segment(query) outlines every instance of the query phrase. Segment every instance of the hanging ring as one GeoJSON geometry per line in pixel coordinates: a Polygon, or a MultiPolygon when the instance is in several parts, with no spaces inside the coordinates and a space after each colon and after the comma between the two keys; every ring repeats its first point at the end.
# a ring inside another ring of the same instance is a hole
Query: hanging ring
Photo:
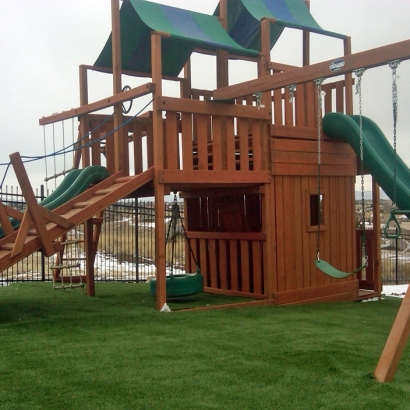
{"type": "MultiPolygon", "coordinates": [[[[129,99],[129,106],[127,110],[124,105],[123,103],[122,105],[122,111],[124,114],[128,114],[131,110],[133,102],[132,98],[130,101],[129,99]]],[[[122,92],[126,91],[131,90],[131,87],[129,85],[125,85],[122,89],[122,92]]]]}

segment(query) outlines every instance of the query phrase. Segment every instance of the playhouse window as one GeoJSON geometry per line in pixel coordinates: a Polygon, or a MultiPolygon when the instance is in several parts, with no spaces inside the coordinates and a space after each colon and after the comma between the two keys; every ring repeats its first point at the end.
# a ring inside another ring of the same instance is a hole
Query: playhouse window
{"type": "Polygon", "coordinates": [[[324,213],[325,199],[324,201],[325,195],[323,192],[319,195],[317,191],[316,192],[308,191],[308,210],[307,214],[308,216],[307,227],[309,231],[317,230],[319,223],[319,215],[320,217],[320,230],[324,230],[326,221],[325,220],[325,211],[324,213]]]}

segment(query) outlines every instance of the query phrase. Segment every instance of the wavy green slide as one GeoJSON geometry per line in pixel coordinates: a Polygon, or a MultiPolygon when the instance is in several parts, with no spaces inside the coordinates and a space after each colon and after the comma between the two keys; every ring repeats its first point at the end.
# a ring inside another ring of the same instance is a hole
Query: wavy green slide
{"type": "MultiPolygon", "coordinates": [[[[89,184],[100,182],[109,176],[108,170],[102,166],[94,165],[96,166],[90,166],[83,169],[75,169],[69,172],[62,182],[49,196],[38,204],[50,210],[55,209],[86,190],[91,185],[89,184]]],[[[14,218],[9,218],[10,222],[15,230],[20,226],[20,221],[14,218]]],[[[4,236],[4,231],[0,226],[0,238],[4,236]]]]}
{"type": "MultiPolygon", "coordinates": [[[[394,198],[394,170],[396,167],[396,198],[398,208],[402,210],[410,210],[410,170],[400,157],[395,155],[393,148],[381,130],[374,121],[366,117],[362,117],[363,133],[363,152],[365,168],[369,170],[371,174],[386,194],[392,199],[394,198]]],[[[349,116],[339,113],[327,113],[323,119],[323,128],[324,132],[328,137],[342,140],[350,144],[353,148],[358,156],[360,156],[360,116],[356,115],[349,116]]]]}

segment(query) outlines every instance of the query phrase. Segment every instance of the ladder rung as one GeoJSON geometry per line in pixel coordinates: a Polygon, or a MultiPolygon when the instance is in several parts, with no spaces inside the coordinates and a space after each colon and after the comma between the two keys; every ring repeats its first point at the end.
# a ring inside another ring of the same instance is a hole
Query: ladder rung
{"type": "Polygon", "coordinates": [[[86,258],[85,257],[79,258],[81,257],[75,258],[67,258],[63,257],[62,260],[65,261],[75,261],[86,260],[86,258]]]}
{"type": "Polygon", "coordinates": [[[81,264],[79,263],[74,264],[62,265],[63,264],[51,266],[51,269],[64,269],[77,268],[81,266],[81,264]]]}

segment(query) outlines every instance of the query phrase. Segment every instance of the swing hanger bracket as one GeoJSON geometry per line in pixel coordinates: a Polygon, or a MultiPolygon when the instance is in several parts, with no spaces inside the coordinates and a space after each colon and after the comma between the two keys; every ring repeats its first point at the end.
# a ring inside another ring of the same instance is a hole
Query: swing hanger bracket
{"type": "Polygon", "coordinates": [[[397,69],[401,62],[401,60],[397,59],[399,60],[395,60],[388,62],[389,67],[394,70],[397,69]]]}

